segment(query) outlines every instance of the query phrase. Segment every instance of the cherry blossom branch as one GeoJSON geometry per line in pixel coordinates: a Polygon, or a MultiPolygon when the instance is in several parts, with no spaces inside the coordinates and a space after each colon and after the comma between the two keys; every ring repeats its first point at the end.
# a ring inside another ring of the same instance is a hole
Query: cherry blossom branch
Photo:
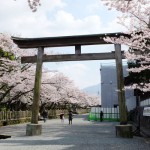
{"type": "Polygon", "coordinates": [[[40,2],[40,0],[28,0],[28,2],[29,6],[32,11],[32,12],[36,12],[37,11],[37,7],[41,5],[40,2]]]}

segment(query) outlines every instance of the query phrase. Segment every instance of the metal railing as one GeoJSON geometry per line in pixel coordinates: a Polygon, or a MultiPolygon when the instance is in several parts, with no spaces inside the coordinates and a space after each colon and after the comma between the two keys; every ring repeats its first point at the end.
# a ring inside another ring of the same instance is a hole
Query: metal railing
{"type": "Polygon", "coordinates": [[[89,120],[98,121],[100,121],[100,111],[103,111],[103,120],[112,121],[119,121],[119,116],[120,118],[119,113],[119,107],[113,108],[108,108],[96,107],[92,107],[90,112],[89,115],[89,120]]]}

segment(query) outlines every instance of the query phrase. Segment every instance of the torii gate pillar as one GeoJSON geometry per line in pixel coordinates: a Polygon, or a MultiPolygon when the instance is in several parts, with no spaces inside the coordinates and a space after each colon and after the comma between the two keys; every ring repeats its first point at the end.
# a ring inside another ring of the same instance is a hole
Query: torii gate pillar
{"type": "Polygon", "coordinates": [[[119,107],[120,121],[120,125],[116,125],[116,136],[118,136],[126,138],[131,138],[133,137],[132,132],[132,125],[128,124],[127,123],[127,113],[125,101],[125,92],[124,88],[123,71],[122,65],[121,50],[121,45],[119,44],[115,44],[115,56],[116,62],[117,74],[117,78],[118,94],[118,99],[119,107]]]}
{"type": "Polygon", "coordinates": [[[121,50],[121,45],[119,44],[115,44],[115,55],[116,63],[117,77],[117,81],[118,91],[117,89],[118,95],[119,110],[120,116],[120,124],[127,124],[127,114],[125,100],[125,93],[124,86],[123,71],[122,65],[121,50]]]}
{"type": "Polygon", "coordinates": [[[38,50],[37,58],[36,69],[35,79],[34,88],[34,94],[33,98],[32,111],[31,124],[27,124],[26,131],[26,135],[32,136],[35,135],[40,135],[42,132],[42,126],[39,124],[38,123],[39,106],[40,96],[41,83],[42,71],[42,62],[43,64],[42,60],[44,51],[44,48],[43,47],[39,47],[38,50]]]}

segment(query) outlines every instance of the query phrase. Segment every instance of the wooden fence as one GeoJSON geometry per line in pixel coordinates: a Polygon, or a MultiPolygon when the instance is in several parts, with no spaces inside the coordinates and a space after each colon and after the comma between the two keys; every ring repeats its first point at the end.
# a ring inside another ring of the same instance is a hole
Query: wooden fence
{"type": "MultiPolygon", "coordinates": [[[[14,124],[26,122],[30,122],[32,113],[31,111],[0,111],[0,126],[4,125],[5,122],[5,125],[10,124],[14,124]]],[[[48,110],[48,118],[50,119],[54,118],[58,118],[60,113],[63,112],[64,112],[65,116],[69,115],[68,114],[68,110],[48,110]]],[[[86,113],[90,110],[86,109],[79,109],[76,111],[80,114],[81,112],[81,114],[86,113]]]]}
{"type": "Polygon", "coordinates": [[[0,121],[15,120],[23,118],[30,118],[31,116],[31,111],[1,111],[0,114],[0,121]]]}
{"type": "Polygon", "coordinates": [[[12,124],[16,124],[25,122],[29,122],[31,119],[31,111],[0,111],[0,126],[4,125],[3,126],[12,124]]]}

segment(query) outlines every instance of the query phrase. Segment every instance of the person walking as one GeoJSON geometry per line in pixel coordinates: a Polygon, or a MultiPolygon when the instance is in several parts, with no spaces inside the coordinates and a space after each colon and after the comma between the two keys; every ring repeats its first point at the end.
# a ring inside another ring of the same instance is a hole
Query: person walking
{"type": "Polygon", "coordinates": [[[42,113],[43,119],[45,123],[47,118],[48,118],[48,114],[46,110],[44,109],[42,113]]]}
{"type": "Polygon", "coordinates": [[[100,120],[102,123],[103,119],[103,111],[100,111],[100,120]]]}
{"type": "Polygon", "coordinates": [[[64,113],[63,112],[61,113],[60,114],[61,123],[64,123],[64,113]]]}
{"type": "Polygon", "coordinates": [[[69,111],[68,117],[69,121],[69,125],[73,123],[72,122],[73,116],[72,111],[69,111]]]}

